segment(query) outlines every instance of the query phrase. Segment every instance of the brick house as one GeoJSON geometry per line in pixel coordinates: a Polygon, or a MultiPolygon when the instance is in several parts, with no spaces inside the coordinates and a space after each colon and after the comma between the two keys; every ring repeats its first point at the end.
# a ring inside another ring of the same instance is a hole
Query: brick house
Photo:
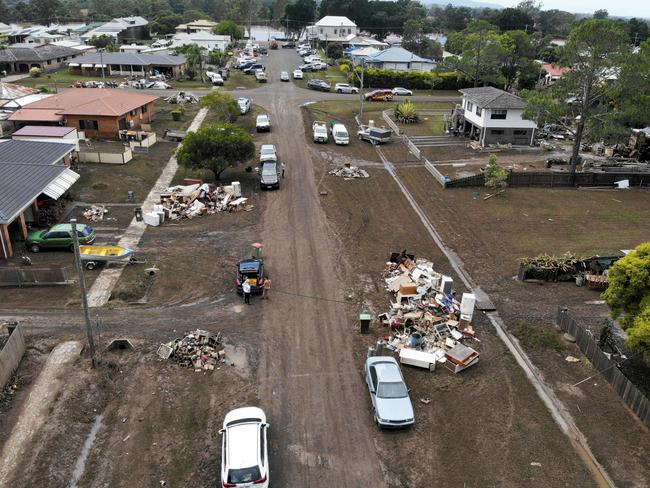
{"type": "Polygon", "coordinates": [[[0,71],[5,71],[9,74],[16,73],[27,73],[31,68],[36,67],[44,71],[56,70],[81,54],[79,51],[66,47],[49,44],[14,44],[4,49],[0,49],[0,71]]]}
{"type": "Polygon", "coordinates": [[[86,138],[93,138],[119,140],[121,130],[141,131],[141,125],[150,123],[155,118],[155,108],[154,103],[158,97],[130,91],[96,88],[71,89],[41,100],[26,105],[8,118],[20,127],[27,125],[52,125],[72,127],[84,133],[86,138]]]}

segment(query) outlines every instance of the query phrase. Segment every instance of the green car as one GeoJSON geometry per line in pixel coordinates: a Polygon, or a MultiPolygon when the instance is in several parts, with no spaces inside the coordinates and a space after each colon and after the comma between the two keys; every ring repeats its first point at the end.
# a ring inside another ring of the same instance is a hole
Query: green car
{"type": "MultiPolygon", "coordinates": [[[[44,249],[63,249],[74,250],[71,225],[69,224],[58,224],[46,230],[35,231],[29,234],[26,243],[27,248],[33,252],[38,252],[44,249]]],[[[94,243],[95,239],[95,234],[93,229],[88,225],[82,224],[78,224],[77,229],[80,245],[90,245],[94,243]]]]}

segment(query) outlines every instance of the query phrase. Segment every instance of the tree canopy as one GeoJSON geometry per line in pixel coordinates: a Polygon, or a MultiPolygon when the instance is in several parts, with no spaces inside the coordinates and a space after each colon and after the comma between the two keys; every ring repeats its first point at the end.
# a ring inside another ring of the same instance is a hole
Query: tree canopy
{"type": "Polygon", "coordinates": [[[645,361],[650,363],[650,242],[646,242],[619,260],[610,268],[608,276],[609,286],[603,294],[603,298],[611,309],[614,318],[621,318],[621,324],[628,334],[627,343],[631,350],[643,355],[645,361]]]}
{"type": "Polygon", "coordinates": [[[245,33],[245,29],[232,20],[223,20],[216,25],[213,30],[215,34],[220,35],[229,35],[231,39],[235,41],[243,38],[245,33]]]}
{"type": "Polygon", "coordinates": [[[239,164],[253,157],[255,153],[255,147],[252,137],[241,128],[228,123],[205,125],[195,132],[189,133],[177,151],[177,159],[180,164],[187,167],[211,170],[217,179],[224,170],[232,165],[239,164]]]}
{"type": "Polygon", "coordinates": [[[240,110],[238,105],[234,98],[225,93],[217,91],[213,91],[201,98],[201,106],[206,107],[215,113],[218,121],[221,122],[234,122],[240,114],[240,110]]]}
{"type": "Polygon", "coordinates": [[[158,35],[174,34],[176,26],[183,23],[183,17],[180,15],[168,10],[159,13],[152,18],[150,24],[150,31],[158,35]]]}

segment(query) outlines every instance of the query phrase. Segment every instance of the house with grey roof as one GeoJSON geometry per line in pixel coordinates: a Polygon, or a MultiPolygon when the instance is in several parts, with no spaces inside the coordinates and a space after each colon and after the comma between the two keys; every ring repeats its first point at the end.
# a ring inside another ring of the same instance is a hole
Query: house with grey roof
{"type": "Polygon", "coordinates": [[[526,106],[526,101],[520,97],[493,87],[479,87],[458,90],[463,96],[461,108],[456,110],[462,114],[464,121],[462,131],[469,137],[480,142],[481,146],[495,144],[532,145],[537,123],[523,118],[523,112],[526,106]]]}
{"type": "Polygon", "coordinates": [[[86,32],[80,35],[80,39],[86,43],[94,37],[108,36],[112,38],[120,44],[145,39],[149,39],[149,23],[145,18],[138,16],[129,16],[131,17],[115,18],[108,22],[86,32]]]}
{"type": "Polygon", "coordinates": [[[426,72],[431,71],[436,65],[435,61],[420,57],[409,51],[400,47],[391,47],[365,58],[365,62],[366,66],[378,69],[386,69],[413,72],[411,71],[426,72]]]}
{"type": "Polygon", "coordinates": [[[44,71],[55,70],[80,55],[79,51],[67,47],[59,46],[50,43],[46,44],[37,44],[33,43],[27,44],[26,43],[9,45],[6,49],[0,49],[0,72],[5,71],[10,74],[13,73],[27,73],[31,68],[36,67],[44,71]]]}
{"type": "Polygon", "coordinates": [[[114,76],[145,76],[157,73],[163,74],[169,77],[179,77],[186,71],[186,59],[183,55],[152,54],[125,52],[114,52],[110,53],[94,53],[81,56],[68,64],[69,72],[76,75],[99,76],[103,71],[105,75],[114,76]]]}
{"type": "Polygon", "coordinates": [[[81,177],[64,163],[65,157],[75,150],[74,144],[66,144],[47,142],[9,140],[0,142],[0,259],[7,259],[14,254],[16,246],[28,237],[27,223],[37,221],[39,209],[49,201],[58,199],[81,177]]]}

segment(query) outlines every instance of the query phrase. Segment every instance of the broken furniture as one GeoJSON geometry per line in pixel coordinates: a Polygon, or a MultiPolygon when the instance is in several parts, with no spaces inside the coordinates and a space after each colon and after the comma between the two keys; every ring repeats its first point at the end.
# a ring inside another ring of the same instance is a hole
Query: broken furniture
{"type": "Polygon", "coordinates": [[[217,363],[221,362],[225,362],[225,350],[222,346],[221,335],[220,333],[215,334],[204,330],[199,329],[187,334],[181,339],[177,339],[165,344],[161,344],[157,350],[157,354],[160,358],[173,360],[183,366],[189,367],[193,367],[196,372],[204,370],[214,370],[217,363]]]}

